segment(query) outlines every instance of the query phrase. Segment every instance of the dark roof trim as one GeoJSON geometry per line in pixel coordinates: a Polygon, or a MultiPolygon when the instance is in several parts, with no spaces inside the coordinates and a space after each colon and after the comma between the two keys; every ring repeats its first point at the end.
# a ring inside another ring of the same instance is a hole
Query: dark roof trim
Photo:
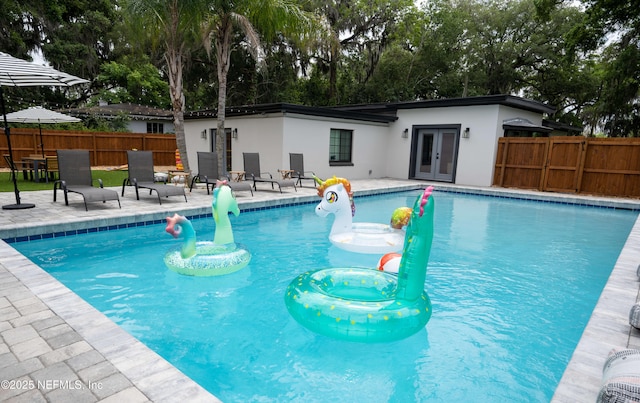
{"type": "Polygon", "coordinates": [[[395,111],[399,109],[412,109],[443,108],[457,106],[499,105],[507,106],[532,112],[552,114],[556,109],[543,103],[524,98],[517,97],[512,95],[489,95],[485,96],[456,98],[432,99],[421,101],[400,102],[385,104],[357,105],[348,105],[337,107],[343,110],[352,110],[376,112],[382,113],[382,111],[395,111]]]}
{"type": "MultiPolygon", "coordinates": [[[[398,120],[396,116],[383,115],[353,111],[347,111],[324,107],[315,107],[283,103],[252,105],[226,108],[226,117],[257,115],[264,115],[274,113],[281,113],[285,114],[290,113],[311,116],[316,116],[346,119],[382,123],[389,123],[398,120]]],[[[217,118],[217,110],[211,109],[185,113],[185,119],[217,118]]]]}
{"type": "Polygon", "coordinates": [[[491,95],[489,96],[482,96],[458,98],[441,99],[406,102],[393,104],[393,107],[400,109],[411,109],[430,108],[443,107],[464,106],[493,105],[497,104],[534,112],[551,114],[555,112],[555,108],[539,102],[523,98],[510,95],[491,95]]]}

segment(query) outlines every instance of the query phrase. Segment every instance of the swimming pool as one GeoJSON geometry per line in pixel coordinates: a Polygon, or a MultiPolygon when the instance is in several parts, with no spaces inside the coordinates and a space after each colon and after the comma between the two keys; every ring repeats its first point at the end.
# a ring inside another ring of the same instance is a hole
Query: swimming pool
{"type": "MultiPolygon", "coordinates": [[[[376,256],[355,255],[332,248],[327,238],[330,221],[315,216],[312,205],[245,213],[233,221],[236,239],[251,248],[255,258],[247,269],[215,281],[182,277],[163,268],[162,254],[175,244],[162,225],[12,245],[224,401],[310,400],[375,401],[458,400],[471,397],[475,400],[513,399],[548,401],[551,396],[638,212],[632,212],[459,195],[436,192],[436,232],[426,284],[435,311],[426,331],[397,343],[365,345],[335,341],[310,333],[289,318],[282,301],[284,289],[292,277],[309,268],[350,265],[375,266],[376,256]],[[90,263],[85,261],[86,246],[92,250],[90,263]],[[100,261],[107,262],[104,268],[88,267],[100,261]],[[123,239],[131,234],[134,246],[123,239]],[[148,298],[153,295],[161,296],[154,302],[148,298]]],[[[394,207],[411,203],[416,192],[358,199],[356,221],[386,221],[394,207]]],[[[202,237],[212,236],[213,220],[194,220],[202,237]]]]}

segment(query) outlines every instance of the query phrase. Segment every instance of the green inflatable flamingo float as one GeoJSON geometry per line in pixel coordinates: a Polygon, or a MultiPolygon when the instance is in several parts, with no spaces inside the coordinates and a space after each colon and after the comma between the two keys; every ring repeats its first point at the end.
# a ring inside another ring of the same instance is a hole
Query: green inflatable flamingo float
{"type": "Polygon", "coordinates": [[[171,269],[181,274],[197,276],[211,276],[227,274],[240,270],[248,264],[251,258],[250,253],[241,245],[235,243],[228,212],[238,216],[240,212],[237,202],[230,188],[225,181],[220,181],[213,192],[212,207],[213,218],[216,224],[213,242],[196,240],[196,233],[191,223],[186,217],[176,214],[172,217],[166,217],[167,223],[166,232],[172,234],[175,238],[182,237],[183,241],[181,247],[167,253],[164,258],[165,264],[171,269]]]}
{"type": "Polygon", "coordinates": [[[288,310],[294,319],[311,330],[324,335],[345,340],[361,342],[385,342],[403,339],[423,330],[431,315],[431,302],[424,288],[427,267],[433,236],[433,221],[434,203],[432,195],[433,187],[428,187],[416,200],[408,223],[402,256],[397,277],[391,274],[373,269],[361,268],[332,268],[309,271],[300,275],[291,282],[286,290],[285,301],[288,310]]]}

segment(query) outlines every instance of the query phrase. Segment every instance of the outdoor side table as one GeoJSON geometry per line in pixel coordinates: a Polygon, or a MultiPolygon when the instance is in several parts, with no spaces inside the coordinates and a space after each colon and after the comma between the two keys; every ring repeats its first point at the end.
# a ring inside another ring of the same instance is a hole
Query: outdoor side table
{"type": "Polygon", "coordinates": [[[229,171],[229,173],[231,176],[231,180],[237,182],[243,181],[245,176],[245,171],[229,171]]]}
{"type": "Polygon", "coordinates": [[[29,164],[31,166],[30,175],[30,179],[36,182],[40,182],[40,172],[44,170],[44,178],[48,183],[48,176],[46,170],[46,158],[39,156],[29,156],[22,159],[23,163],[29,164]]]}
{"type": "Polygon", "coordinates": [[[292,174],[296,171],[292,170],[290,170],[278,169],[278,172],[280,172],[282,176],[282,179],[290,179],[292,178],[292,174]]]}
{"type": "Polygon", "coordinates": [[[180,178],[182,178],[183,185],[186,189],[188,186],[188,182],[190,174],[187,172],[179,170],[169,170],[168,173],[168,181],[173,183],[177,186],[180,181],[180,178]]]}

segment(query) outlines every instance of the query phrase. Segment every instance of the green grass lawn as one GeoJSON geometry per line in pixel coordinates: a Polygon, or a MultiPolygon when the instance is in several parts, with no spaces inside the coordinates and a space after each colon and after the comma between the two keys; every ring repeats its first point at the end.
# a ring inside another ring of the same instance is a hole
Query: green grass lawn
{"type": "MultiPolygon", "coordinates": [[[[122,186],[123,181],[127,176],[127,171],[117,170],[111,170],[107,171],[101,170],[92,170],[92,176],[94,180],[94,186],[98,186],[98,179],[102,179],[103,183],[105,187],[122,186]]],[[[18,187],[20,191],[52,190],[54,185],[52,181],[46,182],[42,181],[38,183],[23,179],[22,172],[18,172],[17,181],[18,187]]],[[[10,172],[0,172],[0,192],[14,192],[13,182],[10,179],[10,172]]]]}

